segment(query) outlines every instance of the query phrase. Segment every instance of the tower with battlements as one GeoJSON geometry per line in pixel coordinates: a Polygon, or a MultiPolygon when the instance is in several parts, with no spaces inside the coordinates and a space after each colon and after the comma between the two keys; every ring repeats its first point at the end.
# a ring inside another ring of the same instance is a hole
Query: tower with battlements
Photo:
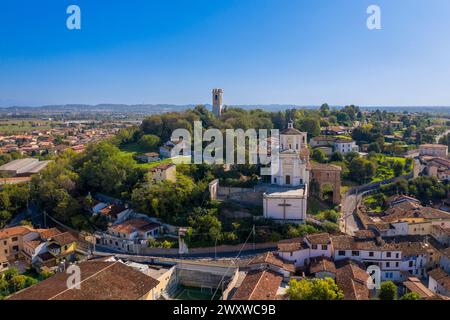
{"type": "Polygon", "coordinates": [[[212,110],[213,114],[217,117],[220,117],[222,113],[223,104],[223,90],[219,88],[217,89],[213,89],[212,92],[213,103],[211,104],[213,105],[212,110]]]}

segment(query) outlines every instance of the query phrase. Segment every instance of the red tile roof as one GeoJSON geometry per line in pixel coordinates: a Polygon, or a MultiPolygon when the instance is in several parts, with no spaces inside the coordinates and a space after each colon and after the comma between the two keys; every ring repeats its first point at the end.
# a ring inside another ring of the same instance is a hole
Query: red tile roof
{"type": "Polygon", "coordinates": [[[81,279],[80,283],[81,289],[69,289],[67,286],[67,281],[70,274],[63,272],[57,274],[35,285],[21,291],[9,297],[8,300],[137,300],[143,297],[159,284],[159,281],[120,262],[88,261],[79,263],[81,279]]]}
{"type": "Polygon", "coordinates": [[[282,281],[282,276],[272,271],[265,270],[263,271],[252,271],[247,274],[242,283],[233,296],[231,300],[275,300],[278,289],[282,281]]]}

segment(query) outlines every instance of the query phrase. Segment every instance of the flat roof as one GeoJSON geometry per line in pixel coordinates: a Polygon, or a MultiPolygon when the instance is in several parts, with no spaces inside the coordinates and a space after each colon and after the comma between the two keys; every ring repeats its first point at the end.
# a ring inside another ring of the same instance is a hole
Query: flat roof
{"type": "Polygon", "coordinates": [[[0,171],[16,171],[22,169],[22,168],[40,160],[32,158],[25,158],[23,159],[17,159],[0,166],[0,171]]]}
{"type": "Polygon", "coordinates": [[[306,192],[305,193],[305,188],[304,186],[296,187],[298,188],[292,187],[278,187],[274,186],[269,188],[268,188],[264,194],[264,197],[273,198],[295,198],[304,197],[306,192]]]}

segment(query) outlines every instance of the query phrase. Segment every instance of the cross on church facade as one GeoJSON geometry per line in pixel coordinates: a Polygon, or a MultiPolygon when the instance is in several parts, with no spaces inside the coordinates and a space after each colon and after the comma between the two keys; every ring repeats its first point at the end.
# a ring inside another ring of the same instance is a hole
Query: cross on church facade
{"type": "Polygon", "coordinates": [[[291,204],[287,204],[285,199],[284,199],[282,204],[278,204],[278,206],[283,207],[283,219],[286,220],[286,207],[288,207],[292,206],[291,204]]]}

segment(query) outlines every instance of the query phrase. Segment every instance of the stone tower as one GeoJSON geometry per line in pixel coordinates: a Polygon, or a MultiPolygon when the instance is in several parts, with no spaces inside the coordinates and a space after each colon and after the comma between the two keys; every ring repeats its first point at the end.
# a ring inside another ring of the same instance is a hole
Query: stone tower
{"type": "Polygon", "coordinates": [[[213,114],[217,117],[220,117],[222,113],[222,109],[223,107],[222,103],[223,99],[223,90],[221,89],[213,89],[212,92],[213,104],[212,110],[213,114]]]}

